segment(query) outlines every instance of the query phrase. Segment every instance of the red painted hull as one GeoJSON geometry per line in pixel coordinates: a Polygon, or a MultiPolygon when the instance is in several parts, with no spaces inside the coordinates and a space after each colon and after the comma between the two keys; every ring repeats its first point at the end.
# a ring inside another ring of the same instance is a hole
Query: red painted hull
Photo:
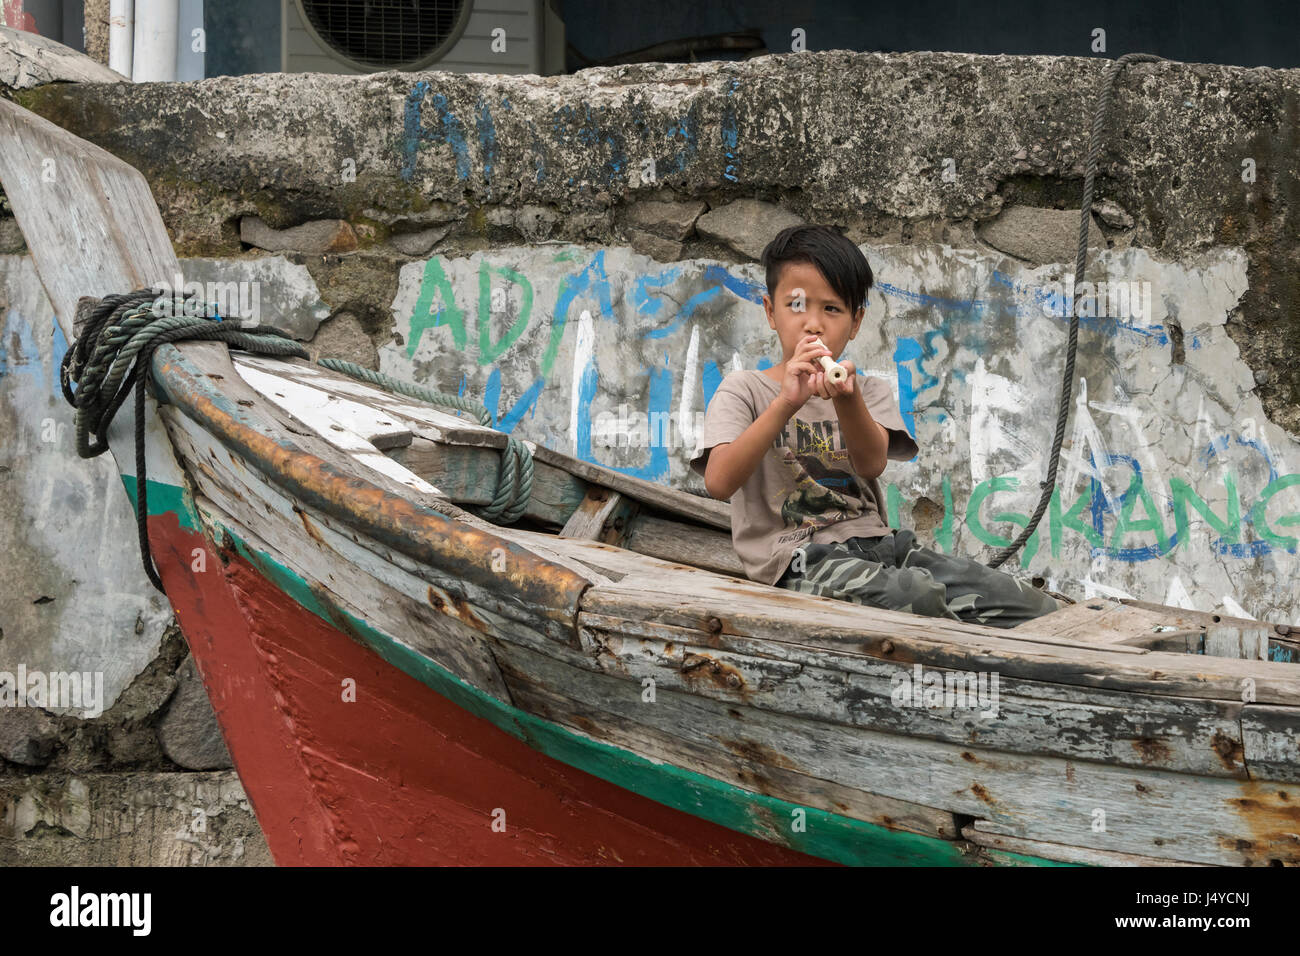
{"type": "Polygon", "coordinates": [[[814,865],[826,862],[740,833],[661,804],[551,758],[450,701],[296,603],[237,555],[224,567],[204,536],[181,528],[173,514],[149,518],[151,544],[170,600],[204,681],[237,770],[278,865],[534,865],[539,864],[720,865],[814,865]],[[192,551],[206,550],[207,572],[191,573],[192,551]],[[343,679],[356,680],[356,702],[343,701],[343,679]],[[493,813],[505,811],[505,832],[493,831],[493,813]]]}

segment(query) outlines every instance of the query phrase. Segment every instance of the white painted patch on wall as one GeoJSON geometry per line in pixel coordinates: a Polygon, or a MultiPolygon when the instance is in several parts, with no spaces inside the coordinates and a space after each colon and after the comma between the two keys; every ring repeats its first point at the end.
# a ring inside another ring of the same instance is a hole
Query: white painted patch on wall
{"type": "Polygon", "coordinates": [[[1094,581],[1089,577],[1084,577],[1081,582],[1085,590],[1085,600],[1098,596],[1109,597],[1119,599],[1133,599],[1133,595],[1123,590],[1094,581]]]}
{"type": "Polygon", "coordinates": [[[1255,620],[1256,618],[1245,610],[1242,606],[1229,595],[1225,594],[1222,598],[1224,607],[1231,616],[1255,620]]]}
{"type": "Polygon", "coordinates": [[[1031,410],[1030,395],[1023,386],[1007,378],[988,371],[982,357],[977,359],[970,377],[971,387],[971,406],[969,452],[972,484],[976,486],[991,477],[990,459],[995,453],[1004,457],[1008,455],[1019,463],[1018,471],[1040,459],[1042,453],[1014,429],[1011,417],[1031,410]]]}
{"type": "Polygon", "coordinates": [[[699,346],[699,330],[697,324],[692,324],[690,338],[687,349],[680,391],[681,396],[678,415],[678,428],[680,439],[685,446],[693,448],[695,444],[693,404],[697,386],[699,346]]]}
{"type": "Polygon", "coordinates": [[[1177,607],[1187,610],[1196,610],[1195,606],[1186,587],[1183,582],[1180,575],[1175,574],[1172,578],[1164,601],[1166,605],[1177,607]]]}
{"type": "Polygon", "coordinates": [[[571,400],[569,430],[569,450],[577,449],[579,412],[582,377],[594,354],[594,329],[590,311],[584,309],[579,316],[577,341],[573,360],[572,373],[570,378],[571,400]]]}
{"type": "Polygon", "coordinates": [[[1063,504],[1074,497],[1076,483],[1081,473],[1097,480],[1111,513],[1119,513],[1119,508],[1105,482],[1103,471],[1110,461],[1110,455],[1089,410],[1086,378],[1081,377],[1078,385],[1074,418],[1074,426],[1069,448],[1062,447],[1061,456],[1065,466],[1064,480],[1059,484],[1063,504]],[[1096,459],[1096,467],[1085,454],[1085,447],[1092,452],[1091,458],[1096,459]]]}

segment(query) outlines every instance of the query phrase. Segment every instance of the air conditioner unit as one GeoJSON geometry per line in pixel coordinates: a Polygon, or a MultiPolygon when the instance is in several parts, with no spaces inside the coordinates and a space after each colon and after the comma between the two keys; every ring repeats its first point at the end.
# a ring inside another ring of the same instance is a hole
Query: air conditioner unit
{"type": "Polygon", "coordinates": [[[282,71],[287,72],[315,72],[360,74],[391,70],[440,70],[460,72],[554,75],[564,71],[564,26],[548,0],[493,0],[489,3],[466,0],[282,0],[282,71]]]}

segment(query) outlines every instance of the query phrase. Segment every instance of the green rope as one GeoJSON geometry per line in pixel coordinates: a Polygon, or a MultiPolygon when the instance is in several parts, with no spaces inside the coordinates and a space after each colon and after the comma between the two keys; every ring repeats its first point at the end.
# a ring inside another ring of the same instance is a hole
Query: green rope
{"type": "Polygon", "coordinates": [[[145,390],[154,350],[162,344],[185,340],[223,341],[229,346],[258,354],[308,357],[306,350],[278,330],[266,327],[243,328],[216,315],[208,317],[208,307],[194,296],[186,298],[179,316],[171,315],[168,305],[176,300],[147,288],[125,294],[106,296],[92,311],[81,334],[65,354],[60,367],[60,383],[65,400],[76,409],[75,427],[78,456],[92,459],[108,450],[107,433],[115,414],[135,387],[136,522],[144,570],[157,590],[165,591],[152,559],[146,524],[148,512],[145,443],[145,390]]]}
{"type": "MultiPolygon", "coordinates": [[[[508,435],[497,478],[497,485],[492,502],[480,511],[479,517],[499,524],[511,524],[523,515],[530,497],[534,472],[532,454],[523,442],[508,435]]],[[[327,358],[318,361],[321,366],[367,382],[392,393],[404,395],[437,406],[447,407],[475,415],[480,425],[491,427],[491,415],[483,403],[404,382],[386,375],[343,360],[327,358]]]]}

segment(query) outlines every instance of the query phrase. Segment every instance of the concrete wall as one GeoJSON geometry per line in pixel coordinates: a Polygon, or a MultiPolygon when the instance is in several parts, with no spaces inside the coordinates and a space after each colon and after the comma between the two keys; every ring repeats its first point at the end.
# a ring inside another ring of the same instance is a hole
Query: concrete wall
{"type": "MultiPolygon", "coordinates": [[[[1104,64],[1087,59],[835,53],[757,59],[743,64],[624,67],[555,78],[403,74],[218,78],[194,84],[49,84],[15,92],[18,101],[132,162],[149,178],[175,244],[196,277],[261,283],[263,312],[280,316],[311,348],[483,401],[504,430],[652,480],[702,491],[685,467],[700,417],[726,372],[780,360],[761,312],[760,249],[779,228],[798,220],[839,224],[866,254],[877,276],[863,329],[846,353],[863,369],[890,382],[923,453],[885,471],[891,521],[917,529],[926,546],[989,558],[1034,508],[1050,442],[1067,326],[1058,292],[1074,256],[1088,108],[1104,64]]],[[[1114,142],[1101,159],[1089,278],[1129,292],[1083,319],[1072,424],[1064,447],[1058,499],[1030,546],[1005,567],[1074,595],[1115,594],[1296,622],[1297,527],[1300,523],[1300,282],[1299,73],[1163,63],[1130,69],[1114,99],[1114,142]]],[[[19,620],[24,655],[71,661],[121,648],[117,720],[97,746],[79,723],[13,733],[24,781],[101,766],[126,773],[180,771],[164,747],[163,720],[186,685],[184,650],[152,619],[137,636],[131,611],[146,592],[120,494],[67,450],[38,444],[43,420],[68,421],[52,392],[55,342],[48,310],[23,259],[3,258],[7,361],[0,379],[0,406],[13,422],[9,466],[3,548],[23,555],[5,584],[6,635],[19,620]],[[119,632],[76,643],[67,632],[87,629],[88,601],[119,632]],[[101,572],[105,520],[127,530],[110,542],[123,582],[101,572]],[[42,494],[67,503],[56,524],[42,494]]]]}

